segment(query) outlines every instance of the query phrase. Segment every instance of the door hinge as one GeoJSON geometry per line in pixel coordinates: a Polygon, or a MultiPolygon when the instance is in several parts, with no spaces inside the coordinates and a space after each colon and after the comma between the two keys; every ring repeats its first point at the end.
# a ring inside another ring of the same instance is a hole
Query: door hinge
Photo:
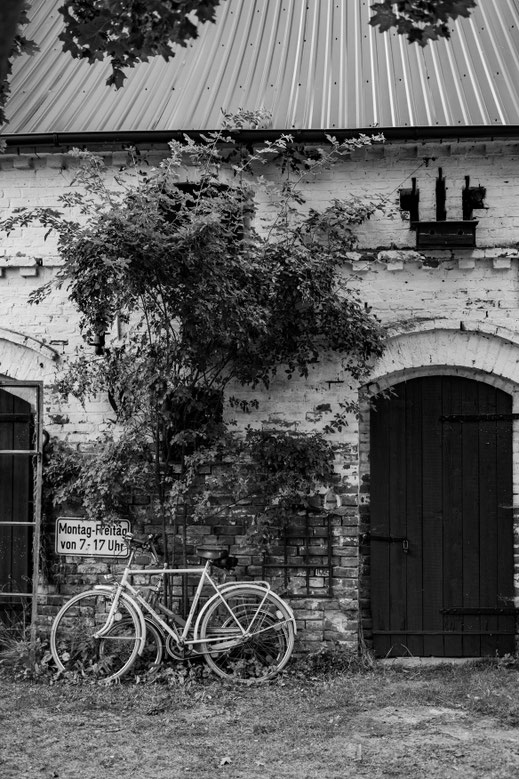
{"type": "Polygon", "coordinates": [[[519,419],[519,414],[517,413],[506,414],[494,413],[487,414],[460,414],[444,415],[439,418],[441,422],[458,422],[462,423],[471,422],[475,422],[510,421],[515,419],[519,419]]]}
{"type": "Polygon", "coordinates": [[[482,606],[478,607],[450,607],[439,610],[441,614],[448,615],[472,615],[476,616],[495,615],[515,615],[518,611],[518,609],[512,606],[508,607],[491,607],[482,606]]]}

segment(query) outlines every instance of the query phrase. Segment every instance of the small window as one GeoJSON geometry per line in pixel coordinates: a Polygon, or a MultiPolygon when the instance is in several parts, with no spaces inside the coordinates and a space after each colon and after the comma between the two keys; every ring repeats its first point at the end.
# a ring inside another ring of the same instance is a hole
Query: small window
{"type": "Polygon", "coordinates": [[[183,206],[189,209],[200,208],[208,213],[214,214],[214,202],[218,200],[218,208],[223,224],[230,229],[233,240],[242,241],[249,226],[253,212],[252,194],[240,188],[238,190],[227,184],[211,180],[204,180],[196,182],[177,182],[171,191],[164,195],[161,205],[162,213],[167,221],[174,223],[178,220],[183,206]]]}

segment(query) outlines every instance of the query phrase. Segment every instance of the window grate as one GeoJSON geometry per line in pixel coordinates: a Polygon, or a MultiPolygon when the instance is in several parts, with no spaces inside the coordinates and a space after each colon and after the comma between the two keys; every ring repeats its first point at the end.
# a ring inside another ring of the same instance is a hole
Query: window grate
{"type": "Polygon", "coordinates": [[[263,577],[277,580],[278,589],[282,583],[283,592],[291,598],[333,598],[333,588],[332,533],[331,514],[307,512],[291,518],[289,524],[282,530],[276,544],[272,548],[270,554],[263,556],[263,577]]]}

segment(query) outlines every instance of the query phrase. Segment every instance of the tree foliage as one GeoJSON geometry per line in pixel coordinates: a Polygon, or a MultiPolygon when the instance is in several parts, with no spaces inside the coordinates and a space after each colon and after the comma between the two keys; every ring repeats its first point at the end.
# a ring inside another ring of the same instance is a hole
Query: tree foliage
{"type": "MultiPolygon", "coordinates": [[[[58,233],[62,265],[53,280],[32,296],[36,303],[63,286],[80,315],[80,327],[87,345],[60,378],[59,389],[64,396],[71,394],[83,401],[102,393],[111,401],[116,442],[102,441],[103,467],[93,461],[86,464],[100,500],[93,499],[84,478],[76,479],[94,515],[114,513],[108,501],[113,469],[105,466],[112,456],[118,469],[138,451],[149,454],[135,466],[155,479],[149,490],[158,496],[161,516],[170,515],[180,493],[172,465],[181,463],[184,471],[189,458],[225,438],[225,402],[246,411],[255,405],[276,374],[304,378],[328,351],[340,353],[342,366],[358,379],[369,360],[382,352],[384,331],[339,270],[346,252],[356,245],[355,228],[381,207],[378,198],[334,200],[320,211],[305,207],[302,186],[356,148],[373,143],[368,136],[342,143],[331,137],[324,148],[298,146],[288,134],[253,150],[240,146],[239,135],[223,130],[199,141],[171,142],[169,158],[152,170],[134,153],[132,163],[110,189],[100,159],[86,152],[76,152],[81,164],[76,182],[81,187],[62,196],[62,207],[75,209],[76,219],[53,209],[21,210],[3,222],[6,232],[36,220],[58,233]],[[267,177],[259,175],[264,164],[278,169],[267,177]],[[260,192],[264,202],[260,214],[256,214],[260,192]],[[101,488],[103,470],[108,487],[101,488]]],[[[244,112],[225,121],[240,125],[255,119],[244,112]]]]}
{"type": "Polygon", "coordinates": [[[66,24],[60,36],[64,51],[68,51],[75,58],[87,59],[90,64],[105,57],[110,60],[112,72],[106,84],[120,88],[125,80],[123,68],[132,67],[139,62],[146,62],[151,57],[159,55],[167,60],[174,56],[174,44],[186,46],[187,42],[198,37],[198,24],[215,21],[215,10],[221,0],[70,0],[59,8],[66,24]]]}
{"type": "Polygon", "coordinates": [[[417,43],[421,46],[426,46],[429,42],[443,38],[450,39],[449,23],[460,16],[468,17],[471,11],[476,5],[476,0],[400,0],[396,2],[392,0],[380,0],[371,4],[373,15],[370,20],[371,25],[378,28],[381,33],[394,29],[399,35],[405,35],[410,43],[417,43]]]}
{"type": "MultiPolygon", "coordinates": [[[[222,0],[69,0],[57,9],[63,18],[64,26],[59,36],[64,51],[78,59],[85,59],[91,64],[106,58],[110,60],[111,73],[106,83],[120,89],[126,77],[124,70],[157,55],[163,56],[167,60],[174,56],[174,45],[184,46],[198,36],[198,25],[215,21],[215,10],[222,0]]],[[[30,0],[3,0],[0,4],[0,126],[6,121],[4,110],[10,91],[9,82],[13,59],[23,53],[33,53],[37,48],[35,43],[24,36],[23,29],[29,22],[30,0]]]]}
{"type": "Polygon", "coordinates": [[[334,470],[335,453],[332,444],[318,431],[303,433],[249,428],[242,440],[232,439],[226,449],[227,468],[217,470],[205,483],[205,492],[200,495],[195,503],[195,517],[203,520],[208,516],[213,516],[223,509],[219,505],[219,496],[223,493],[230,496],[236,506],[248,506],[249,521],[246,531],[246,543],[263,550],[268,549],[277,536],[280,528],[287,528],[294,513],[322,508],[319,491],[332,492],[335,477],[334,470]]]}
{"type": "Polygon", "coordinates": [[[33,41],[28,40],[23,33],[23,28],[28,22],[29,3],[24,0],[3,0],[0,10],[0,126],[6,121],[3,108],[10,94],[9,78],[12,71],[12,59],[23,53],[33,53],[37,48],[33,41]]]}

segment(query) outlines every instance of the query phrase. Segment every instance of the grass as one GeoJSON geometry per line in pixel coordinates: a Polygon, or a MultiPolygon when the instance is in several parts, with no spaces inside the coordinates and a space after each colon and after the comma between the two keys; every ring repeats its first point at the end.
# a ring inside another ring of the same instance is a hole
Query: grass
{"type": "Polygon", "coordinates": [[[154,682],[100,685],[91,680],[57,679],[54,674],[14,679],[12,666],[0,665],[0,709],[4,742],[17,745],[0,751],[1,779],[80,779],[175,779],[182,776],[208,777],[291,779],[343,779],[365,777],[509,777],[519,774],[519,666],[513,658],[460,665],[415,668],[389,667],[341,654],[325,652],[292,662],[288,671],[272,682],[257,686],[235,685],[189,673],[164,674],[154,682]]]}
{"type": "MultiPolygon", "coordinates": [[[[375,662],[370,655],[360,657],[350,653],[325,649],[293,660],[286,671],[267,685],[252,685],[252,689],[282,689],[301,686],[301,691],[309,692],[315,688],[330,688],[331,708],[338,706],[332,692],[338,686],[343,691],[340,705],[345,705],[343,692],[347,691],[348,705],[353,710],[364,710],[375,702],[380,707],[386,705],[401,706],[422,704],[438,706],[462,706],[465,711],[494,717],[501,723],[514,726],[519,724],[519,658],[482,659],[462,664],[449,664],[426,666],[387,665],[375,662]]],[[[168,662],[159,673],[152,673],[150,677],[99,686],[93,677],[82,679],[80,674],[56,675],[46,644],[39,642],[36,649],[37,663],[33,664],[28,641],[23,637],[5,633],[0,638],[0,679],[17,681],[37,684],[39,689],[59,690],[66,696],[66,689],[79,686],[90,695],[90,706],[98,695],[103,701],[109,689],[114,696],[122,694],[130,700],[136,692],[141,697],[146,686],[149,695],[160,695],[161,690],[186,696],[186,700],[207,698],[208,690],[217,685],[220,697],[239,695],[245,688],[215,679],[202,661],[189,664],[168,662]]]]}

